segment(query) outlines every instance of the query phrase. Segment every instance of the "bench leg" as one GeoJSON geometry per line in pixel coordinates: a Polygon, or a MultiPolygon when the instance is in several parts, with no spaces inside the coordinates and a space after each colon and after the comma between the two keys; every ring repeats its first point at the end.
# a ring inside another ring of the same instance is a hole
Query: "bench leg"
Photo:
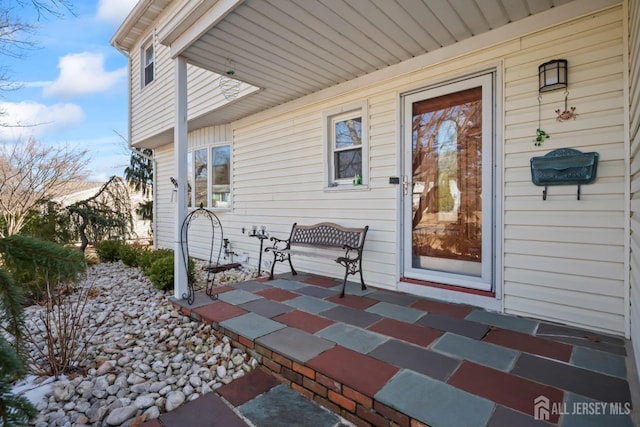
{"type": "Polygon", "coordinates": [[[273,280],[274,278],[274,270],[277,259],[276,252],[274,252],[274,259],[271,265],[269,280],[273,280]]]}
{"type": "Polygon", "coordinates": [[[296,275],[298,274],[294,268],[292,264],[291,257],[289,253],[288,255],[288,261],[291,269],[292,275],[296,275]]]}
{"type": "Polygon", "coordinates": [[[343,282],[342,290],[340,296],[342,298],[344,297],[345,293],[346,284],[348,275],[349,275],[349,269],[348,266],[345,270],[345,274],[343,282]]]}
{"type": "Polygon", "coordinates": [[[366,290],[367,288],[364,282],[362,268],[362,266],[360,266],[359,275],[360,273],[361,285],[361,290],[366,290]]]}

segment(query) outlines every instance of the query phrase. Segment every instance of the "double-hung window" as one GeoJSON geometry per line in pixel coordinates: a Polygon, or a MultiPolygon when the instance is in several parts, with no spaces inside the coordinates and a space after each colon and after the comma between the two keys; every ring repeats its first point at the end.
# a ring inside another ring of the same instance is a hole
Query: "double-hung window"
{"type": "Polygon", "coordinates": [[[142,70],[142,87],[145,87],[153,81],[155,76],[154,72],[155,64],[155,54],[154,50],[153,39],[152,39],[144,45],[143,45],[141,58],[142,70]]]}
{"type": "Polygon", "coordinates": [[[361,188],[368,185],[368,114],[366,101],[355,104],[338,108],[323,113],[323,121],[326,157],[325,164],[325,188],[361,188]]]}
{"type": "Polygon", "coordinates": [[[224,209],[230,207],[231,195],[231,150],[230,145],[216,145],[216,146],[198,149],[191,152],[188,158],[188,171],[190,184],[193,183],[193,187],[188,196],[188,203],[190,207],[196,207],[219,208],[224,209]]]}

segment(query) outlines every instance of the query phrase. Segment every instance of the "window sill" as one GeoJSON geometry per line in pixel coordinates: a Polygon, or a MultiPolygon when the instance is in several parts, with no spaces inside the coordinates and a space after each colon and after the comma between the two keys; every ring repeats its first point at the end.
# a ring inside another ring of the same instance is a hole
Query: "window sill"
{"type": "MultiPolygon", "coordinates": [[[[221,212],[232,211],[232,208],[230,207],[204,207],[205,210],[216,212],[221,212]]],[[[188,207],[188,208],[188,211],[193,211],[199,208],[191,206],[188,207]]]]}
{"type": "Polygon", "coordinates": [[[334,186],[325,186],[324,189],[325,192],[333,192],[354,191],[369,191],[369,186],[366,184],[357,185],[347,184],[339,184],[334,186]]]}

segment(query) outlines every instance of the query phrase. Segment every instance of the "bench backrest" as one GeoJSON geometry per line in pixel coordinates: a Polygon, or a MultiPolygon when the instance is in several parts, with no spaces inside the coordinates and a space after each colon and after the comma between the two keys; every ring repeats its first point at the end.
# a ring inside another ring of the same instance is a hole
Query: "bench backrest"
{"type": "Polygon", "coordinates": [[[290,245],[301,245],[318,246],[342,248],[344,244],[358,248],[362,248],[368,227],[360,228],[347,228],[333,223],[326,222],[308,226],[293,224],[290,240],[290,245]]]}

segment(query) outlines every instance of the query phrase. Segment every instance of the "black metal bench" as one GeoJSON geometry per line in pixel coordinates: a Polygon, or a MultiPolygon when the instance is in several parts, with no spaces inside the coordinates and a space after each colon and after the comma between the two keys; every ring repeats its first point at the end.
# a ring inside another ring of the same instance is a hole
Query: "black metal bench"
{"type": "Polygon", "coordinates": [[[276,262],[288,261],[293,275],[297,274],[291,262],[291,254],[298,254],[308,256],[318,256],[323,254],[311,250],[315,248],[339,251],[345,255],[337,257],[334,261],[345,267],[345,272],[341,295],[343,298],[348,275],[360,273],[361,289],[365,291],[366,287],[364,282],[362,270],[362,253],[368,226],[361,228],[348,228],[332,223],[324,222],[308,226],[293,224],[290,237],[285,240],[271,237],[274,246],[266,248],[264,252],[273,252],[274,257],[269,278],[272,280],[276,262]]]}

